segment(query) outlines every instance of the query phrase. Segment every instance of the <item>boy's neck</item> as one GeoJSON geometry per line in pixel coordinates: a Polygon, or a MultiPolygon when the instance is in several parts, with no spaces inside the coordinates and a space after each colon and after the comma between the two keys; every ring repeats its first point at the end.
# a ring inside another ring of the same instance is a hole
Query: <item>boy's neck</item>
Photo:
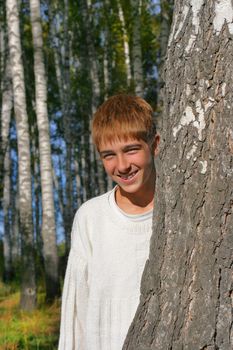
{"type": "Polygon", "coordinates": [[[141,214],[149,211],[153,209],[155,184],[152,185],[154,186],[150,186],[146,191],[144,188],[143,194],[139,193],[130,193],[126,192],[121,188],[118,186],[115,193],[115,199],[118,206],[123,211],[128,214],[141,214]]]}

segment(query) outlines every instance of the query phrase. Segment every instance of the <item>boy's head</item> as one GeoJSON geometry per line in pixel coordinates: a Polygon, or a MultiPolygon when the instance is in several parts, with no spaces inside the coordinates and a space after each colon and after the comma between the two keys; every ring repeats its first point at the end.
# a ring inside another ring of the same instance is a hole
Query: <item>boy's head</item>
{"type": "Polygon", "coordinates": [[[153,118],[153,111],[150,105],[143,99],[137,96],[133,96],[125,94],[120,94],[111,97],[98,108],[94,116],[92,127],[92,133],[93,141],[99,151],[100,146],[102,143],[111,142],[115,140],[141,139],[149,144],[153,142],[156,132],[156,127],[153,118]]]}

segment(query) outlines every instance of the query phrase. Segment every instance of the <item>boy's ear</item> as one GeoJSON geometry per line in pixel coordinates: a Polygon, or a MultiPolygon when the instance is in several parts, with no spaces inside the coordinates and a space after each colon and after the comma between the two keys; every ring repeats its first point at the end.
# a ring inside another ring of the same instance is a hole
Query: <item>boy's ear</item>
{"type": "Polygon", "coordinates": [[[159,150],[160,136],[159,134],[156,134],[154,139],[153,146],[153,150],[154,156],[157,156],[159,154],[159,150]]]}

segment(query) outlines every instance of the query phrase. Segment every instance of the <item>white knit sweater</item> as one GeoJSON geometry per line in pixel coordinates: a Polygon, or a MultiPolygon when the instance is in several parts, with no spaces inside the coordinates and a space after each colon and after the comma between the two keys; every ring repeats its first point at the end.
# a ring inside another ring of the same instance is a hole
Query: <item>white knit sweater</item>
{"type": "Polygon", "coordinates": [[[63,290],[61,325],[60,331],[59,350],[121,350],[129,327],[135,314],[139,302],[141,277],[148,254],[152,222],[152,212],[140,215],[124,215],[116,205],[114,197],[114,190],[90,200],[83,204],[75,215],[72,231],[72,241],[63,290]]]}

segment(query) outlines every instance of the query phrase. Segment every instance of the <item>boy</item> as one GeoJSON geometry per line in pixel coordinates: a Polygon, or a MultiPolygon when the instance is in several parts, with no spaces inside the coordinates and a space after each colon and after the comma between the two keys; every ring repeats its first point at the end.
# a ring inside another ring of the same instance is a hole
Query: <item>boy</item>
{"type": "Polygon", "coordinates": [[[155,125],[152,118],[152,109],[148,103],[139,97],[121,94],[110,98],[95,112],[92,128],[92,136],[107,173],[116,184],[114,189],[83,204],[76,213],[72,231],[72,241],[63,292],[61,325],[59,346],[59,350],[120,350],[139,303],[141,277],[146,260],[148,256],[152,222],[152,213],[156,173],[155,174],[154,158],[158,153],[159,137],[156,133],[155,125]]]}

